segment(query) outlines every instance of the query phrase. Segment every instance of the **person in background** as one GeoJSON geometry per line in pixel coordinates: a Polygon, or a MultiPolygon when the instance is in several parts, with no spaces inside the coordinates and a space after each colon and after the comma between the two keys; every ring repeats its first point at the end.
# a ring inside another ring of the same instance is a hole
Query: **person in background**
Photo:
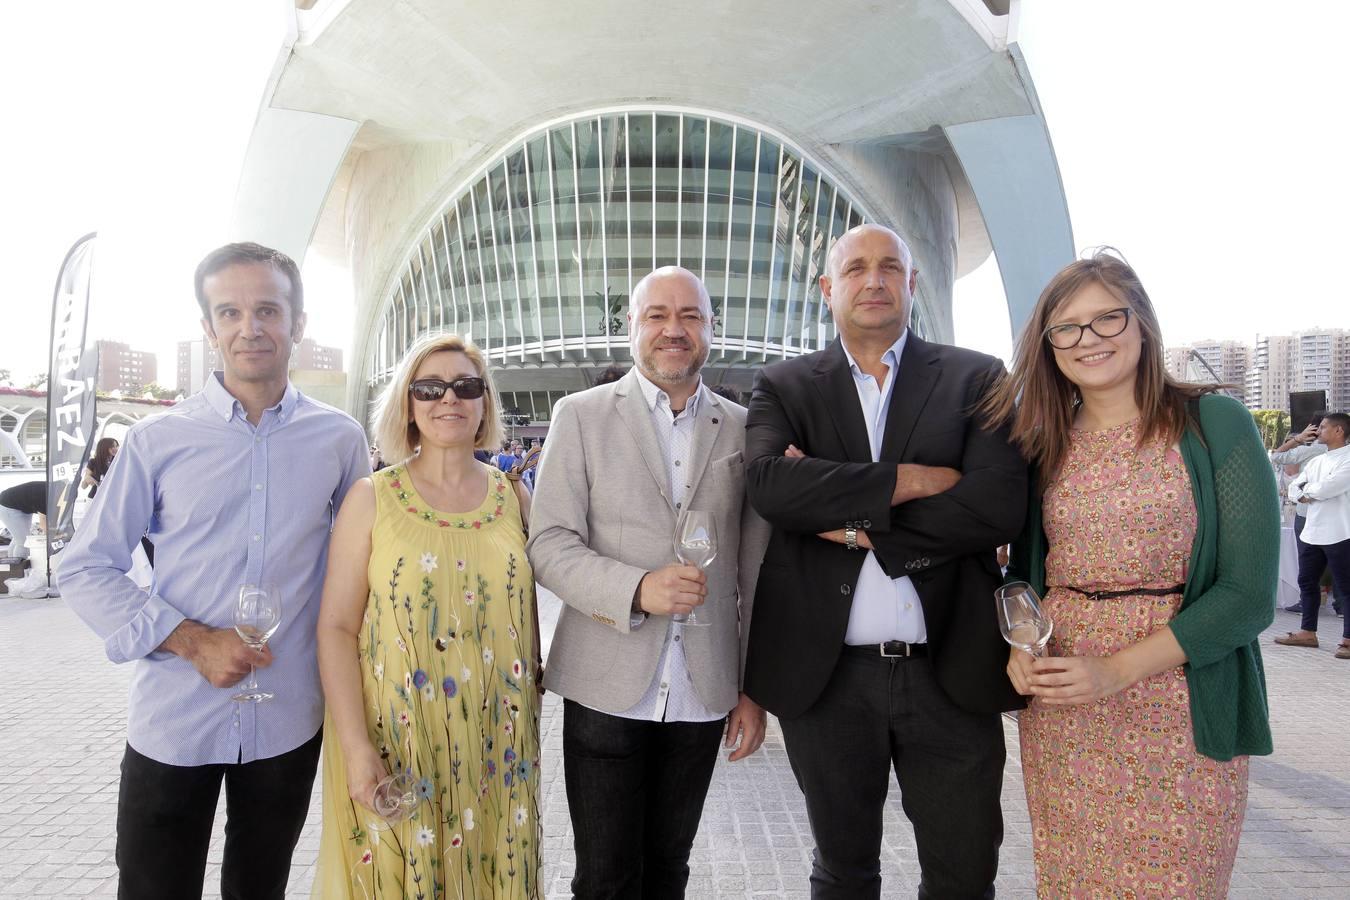
{"type": "Polygon", "coordinates": [[[1059,271],[1042,293],[1017,344],[1011,375],[982,407],[992,423],[1011,423],[1013,437],[1033,466],[1027,525],[1014,543],[1007,578],[1026,581],[1039,593],[1054,629],[1043,659],[1012,648],[1007,671],[1018,691],[1033,699],[1018,720],[1039,895],[1226,897],[1246,807],[1249,755],[1273,752],[1258,636],[1273,620],[1279,544],[1279,515],[1273,475],[1253,419],[1240,402],[1215,392],[1216,386],[1179,383],[1166,374],[1156,313],[1134,269],[1105,248],[1059,271]]]}
{"type": "Polygon", "coordinates": [[[601,371],[595,380],[594,385],[602,385],[616,382],[626,374],[628,370],[620,366],[612,365],[601,371]]]}
{"type": "Polygon", "coordinates": [[[47,500],[47,482],[42,479],[11,486],[0,493],[0,523],[10,534],[10,544],[5,558],[12,560],[27,560],[31,553],[26,544],[32,529],[33,515],[45,516],[47,500]]]}
{"type": "Polygon", "coordinates": [[[96,495],[98,488],[117,454],[119,447],[119,443],[111,437],[104,437],[97,442],[94,455],[86,466],[81,484],[81,488],[89,487],[88,497],[92,499],[96,495]]]}
{"type": "MultiPolygon", "coordinates": [[[[1345,598],[1350,587],[1350,449],[1346,446],[1350,432],[1350,414],[1332,413],[1321,418],[1316,438],[1328,451],[1312,459],[1288,487],[1288,498],[1307,510],[1307,522],[1299,542],[1299,583],[1301,595],[1302,622],[1300,630],[1275,639],[1276,643],[1288,646],[1317,647],[1318,616],[1321,603],[1320,583],[1324,572],[1330,567],[1335,596],[1345,598]]],[[[1334,656],[1350,660],[1350,615],[1343,622],[1343,638],[1334,656]]]]}
{"type": "Polygon", "coordinates": [[[522,461],[519,442],[504,442],[501,451],[496,457],[494,463],[501,472],[509,472],[522,461]]]}
{"type": "MultiPolygon", "coordinates": [[[[1318,440],[1318,431],[1324,412],[1314,416],[1308,426],[1300,432],[1291,433],[1282,444],[1270,453],[1272,463],[1282,466],[1286,479],[1282,487],[1281,498],[1287,497],[1288,487],[1312,460],[1328,451],[1327,445],[1318,440]]],[[[1305,555],[1302,534],[1306,524],[1309,505],[1290,501],[1294,509],[1294,531],[1301,565],[1305,555]]],[[[1343,612],[1342,604],[1343,590],[1350,590],[1350,586],[1342,584],[1339,591],[1333,583],[1332,594],[1333,609],[1338,615],[1343,612]]],[[[1301,601],[1284,608],[1289,612],[1302,612],[1303,605],[1301,601]]]]}
{"type": "Polygon", "coordinates": [[[540,896],[539,647],[533,576],[524,550],[529,497],[499,470],[474,460],[473,448],[496,446],[500,438],[499,400],[481,350],[457,334],[434,334],[420,340],[407,352],[380,403],[375,427],[379,446],[397,463],[356,484],[337,518],[318,631],[319,664],[328,705],[323,786],[323,830],[314,896],[323,900],[426,897],[531,898],[540,896]],[[410,819],[391,826],[373,812],[375,787],[393,772],[413,777],[417,802],[410,819]]]}
{"type": "Polygon", "coordinates": [[[719,384],[717,385],[709,386],[709,390],[713,393],[721,397],[739,405],[741,404],[741,392],[726,384],[719,384]]]}
{"type": "Polygon", "coordinates": [[[513,467],[509,475],[518,480],[532,493],[534,492],[537,473],[537,468],[542,452],[542,444],[536,444],[526,452],[521,462],[513,467]]]}

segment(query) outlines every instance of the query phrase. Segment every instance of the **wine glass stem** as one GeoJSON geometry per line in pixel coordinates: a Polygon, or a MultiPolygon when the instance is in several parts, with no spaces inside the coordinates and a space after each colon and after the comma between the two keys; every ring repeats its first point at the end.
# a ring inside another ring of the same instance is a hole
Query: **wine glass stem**
{"type": "Polygon", "coordinates": [[[250,667],[250,674],[247,682],[243,688],[247,691],[257,691],[256,676],[256,667],[252,665],[250,667]]]}

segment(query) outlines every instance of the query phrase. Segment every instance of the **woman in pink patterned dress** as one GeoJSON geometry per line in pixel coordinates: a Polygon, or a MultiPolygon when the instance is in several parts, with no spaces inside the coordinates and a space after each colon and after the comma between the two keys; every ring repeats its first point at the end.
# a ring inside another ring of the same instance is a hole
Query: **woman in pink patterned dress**
{"type": "Polygon", "coordinates": [[[1272,752],[1258,635],[1272,621],[1278,550],[1278,504],[1269,464],[1250,414],[1239,404],[1207,387],[1178,383],[1165,374],[1156,315],[1134,271],[1117,256],[1101,252],[1060,272],[1042,294],[1018,345],[1014,371],[985,407],[994,421],[1012,423],[1012,434],[1037,470],[1025,533],[1014,546],[1009,575],[1029,581],[1042,595],[1055,630],[1044,659],[1013,649],[1007,671],[1018,691],[1032,699],[1019,720],[1022,754],[1040,897],[1098,896],[1216,898],[1226,896],[1246,804],[1249,755],[1272,752]]]}

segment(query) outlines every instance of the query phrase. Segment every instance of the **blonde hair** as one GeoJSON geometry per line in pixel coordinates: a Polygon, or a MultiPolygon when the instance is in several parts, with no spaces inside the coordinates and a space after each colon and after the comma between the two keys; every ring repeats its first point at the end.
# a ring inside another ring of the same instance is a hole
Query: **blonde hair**
{"type": "Polygon", "coordinates": [[[483,415],[475,436],[475,448],[494,448],[500,445],[503,433],[497,403],[495,386],[485,357],[479,348],[467,337],[451,333],[435,333],[423,336],[408,351],[398,365],[393,379],[381,395],[373,424],[377,444],[384,459],[391,464],[403,461],[412,456],[420,443],[420,435],[413,418],[409,391],[416,372],[427,358],[437,352],[459,352],[467,357],[487,385],[483,398],[483,415]]]}

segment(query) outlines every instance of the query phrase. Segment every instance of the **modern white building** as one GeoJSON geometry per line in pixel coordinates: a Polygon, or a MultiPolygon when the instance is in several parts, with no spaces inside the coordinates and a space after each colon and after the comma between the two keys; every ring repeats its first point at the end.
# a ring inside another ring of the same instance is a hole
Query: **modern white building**
{"type": "Polygon", "coordinates": [[[1249,408],[1281,409],[1288,410],[1290,392],[1324,390],[1327,394],[1327,406],[1330,411],[1350,411],[1350,330],[1318,328],[1287,335],[1258,337],[1253,356],[1253,363],[1246,380],[1246,403],[1249,408]]]}
{"type": "Polygon", "coordinates": [[[252,135],[236,201],[234,235],[276,246],[299,260],[313,252],[349,270],[357,305],[346,406],[359,417],[410,342],[429,329],[465,332],[489,354],[505,406],[544,421],[558,396],[589,386],[605,366],[630,364],[624,314],[634,283],[655,266],[678,263],[702,275],[719,318],[706,379],[747,388],[756,365],[821,348],[834,336],[817,284],[830,241],[864,220],[892,225],[908,239],[921,272],[913,324],[921,335],[950,342],[952,283],[996,252],[1016,329],[1050,276],[1075,254],[1055,157],[1028,68],[1016,41],[1018,0],[918,0],[900,5],[841,0],[824,7],[808,2],[647,4],[594,0],[565,4],[526,0],[495,8],[430,0],[302,0],[252,135]]]}

